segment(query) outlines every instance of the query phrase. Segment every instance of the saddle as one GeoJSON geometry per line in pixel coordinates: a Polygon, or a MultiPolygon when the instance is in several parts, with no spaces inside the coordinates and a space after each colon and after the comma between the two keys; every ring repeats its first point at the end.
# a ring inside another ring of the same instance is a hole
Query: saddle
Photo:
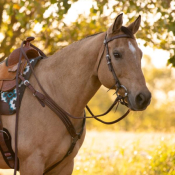
{"type": "MultiPolygon", "coordinates": [[[[16,78],[17,74],[17,71],[19,71],[19,74],[22,75],[27,65],[27,61],[24,57],[20,49],[22,48],[18,48],[11,53],[7,59],[0,63],[0,93],[9,93],[16,88],[16,83],[19,85],[19,82],[16,82],[16,78]],[[21,60],[20,64],[19,60],[21,60]]],[[[11,138],[10,134],[7,129],[3,127],[1,116],[2,115],[9,115],[9,107],[7,103],[0,100],[0,151],[5,161],[10,168],[15,168],[15,153],[13,151],[11,145],[11,138]]],[[[42,53],[38,52],[38,50],[34,49],[37,47],[33,46],[33,44],[31,48],[30,42],[36,38],[32,37],[29,37],[22,43],[21,47],[23,47],[23,49],[28,58],[28,59],[32,59],[37,58],[35,59],[36,61],[38,57],[41,57],[42,53]]],[[[18,165],[16,168],[19,169],[19,161],[17,158],[18,165]]],[[[2,96],[0,96],[1,100],[2,96]]]]}
{"type": "MultiPolygon", "coordinates": [[[[19,63],[19,59],[21,52],[20,53],[20,48],[18,48],[11,53],[7,59],[0,63],[0,91],[1,91],[5,92],[10,91],[15,88],[16,84],[16,73],[18,66],[20,66],[20,73],[22,73],[24,69],[27,64],[27,61],[25,60],[23,54],[22,57],[21,63],[19,63]],[[19,65],[17,64],[21,64],[19,65]]],[[[31,59],[35,58],[39,56],[39,54],[37,50],[30,46],[30,42],[36,38],[33,37],[28,37],[25,42],[25,44],[23,47],[25,52],[29,59],[31,59]]]]}

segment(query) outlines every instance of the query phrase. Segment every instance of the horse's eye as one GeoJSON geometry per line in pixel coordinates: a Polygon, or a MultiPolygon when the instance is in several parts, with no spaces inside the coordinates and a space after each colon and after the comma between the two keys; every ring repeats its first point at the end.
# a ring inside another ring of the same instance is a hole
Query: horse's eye
{"type": "Polygon", "coordinates": [[[114,52],[113,54],[115,58],[121,58],[121,54],[118,52],[114,52]]]}

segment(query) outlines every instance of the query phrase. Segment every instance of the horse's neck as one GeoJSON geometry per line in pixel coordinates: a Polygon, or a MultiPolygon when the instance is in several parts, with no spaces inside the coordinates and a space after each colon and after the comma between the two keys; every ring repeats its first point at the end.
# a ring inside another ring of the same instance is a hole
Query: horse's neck
{"type": "Polygon", "coordinates": [[[43,86],[46,90],[61,107],[73,115],[79,116],[82,115],[84,108],[88,102],[96,92],[99,88],[101,84],[100,83],[97,76],[96,69],[100,49],[103,45],[104,33],[95,36],[84,39],[75,43],[67,47],[56,53],[47,60],[43,60],[40,67],[45,71],[41,74],[39,76],[42,82],[43,86]]]}

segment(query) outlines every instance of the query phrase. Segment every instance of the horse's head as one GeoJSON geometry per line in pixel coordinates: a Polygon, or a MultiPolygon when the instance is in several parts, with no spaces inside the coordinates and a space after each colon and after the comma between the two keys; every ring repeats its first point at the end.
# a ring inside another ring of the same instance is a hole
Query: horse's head
{"type": "MultiPolygon", "coordinates": [[[[145,79],[141,69],[141,65],[142,51],[140,50],[134,37],[134,34],[138,31],[140,24],[141,20],[140,16],[132,23],[127,27],[122,27],[123,20],[123,16],[121,13],[115,20],[113,24],[111,25],[107,31],[106,39],[107,43],[105,45],[104,49],[100,55],[99,58],[98,76],[101,83],[108,88],[114,87],[116,83],[116,79],[118,79],[120,84],[126,87],[128,94],[126,100],[128,102],[129,108],[136,111],[143,110],[149,105],[151,98],[151,94],[148,89],[146,85],[145,79]],[[110,66],[108,70],[108,65],[111,61],[113,72],[110,66]],[[106,60],[106,55],[109,55],[109,59],[106,60]],[[115,74],[116,76],[118,78],[115,78],[115,74]]],[[[119,93],[124,96],[124,88],[120,88],[119,93]]]]}

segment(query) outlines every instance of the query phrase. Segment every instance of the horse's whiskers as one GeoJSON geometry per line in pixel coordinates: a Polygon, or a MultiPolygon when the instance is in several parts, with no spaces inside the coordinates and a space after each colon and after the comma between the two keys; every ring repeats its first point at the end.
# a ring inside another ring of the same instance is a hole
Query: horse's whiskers
{"type": "Polygon", "coordinates": [[[115,109],[115,113],[117,110],[119,105],[119,101],[116,105],[115,109]]]}

